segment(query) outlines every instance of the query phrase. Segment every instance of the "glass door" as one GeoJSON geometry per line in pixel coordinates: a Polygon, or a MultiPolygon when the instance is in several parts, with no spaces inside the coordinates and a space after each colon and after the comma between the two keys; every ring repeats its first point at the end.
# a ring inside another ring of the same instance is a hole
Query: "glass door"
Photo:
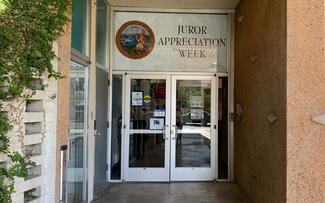
{"type": "Polygon", "coordinates": [[[202,181],[213,180],[215,177],[215,145],[217,133],[216,118],[215,120],[216,110],[215,105],[211,105],[216,103],[216,77],[212,76],[172,76],[172,100],[171,123],[171,181],[202,181]]]}
{"type": "Polygon", "coordinates": [[[168,76],[153,75],[145,76],[136,76],[126,75],[126,87],[125,114],[126,116],[124,142],[124,177],[125,181],[169,181],[170,145],[170,116],[169,112],[170,106],[169,86],[170,84],[168,76]]]}

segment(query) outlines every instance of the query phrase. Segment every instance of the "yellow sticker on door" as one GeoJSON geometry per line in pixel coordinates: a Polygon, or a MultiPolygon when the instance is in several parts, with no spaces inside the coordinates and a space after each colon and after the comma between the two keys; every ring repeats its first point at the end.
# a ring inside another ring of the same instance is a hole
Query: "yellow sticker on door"
{"type": "Polygon", "coordinates": [[[151,103],[151,99],[150,95],[145,95],[143,98],[143,102],[147,104],[151,103]]]}

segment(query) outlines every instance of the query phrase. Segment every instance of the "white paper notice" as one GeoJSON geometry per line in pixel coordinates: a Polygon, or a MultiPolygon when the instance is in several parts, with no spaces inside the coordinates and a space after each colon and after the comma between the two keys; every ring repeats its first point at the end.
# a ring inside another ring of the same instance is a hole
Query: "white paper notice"
{"type": "Polygon", "coordinates": [[[143,92],[132,92],[132,106],[142,106],[143,104],[143,92]]]}

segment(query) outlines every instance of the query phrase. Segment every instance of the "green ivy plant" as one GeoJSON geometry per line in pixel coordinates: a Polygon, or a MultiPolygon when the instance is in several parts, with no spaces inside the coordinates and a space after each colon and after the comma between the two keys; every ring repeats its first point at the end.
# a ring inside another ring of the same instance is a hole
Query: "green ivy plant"
{"type": "MultiPolygon", "coordinates": [[[[71,4],[70,0],[0,0],[0,153],[8,159],[7,164],[0,165],[0,202],[11,202],[11,196],[14,191],[14,177],[25,177],[27,174],[27,168],[34,164],[28,157],[18,151],[12,151],[10,147],[10,141],[8,134],[12,126],[3,105],[19,98],[26,99],[33,95],[33,91],[27,91],[33,89],[35,78],[41,78],[41,76],[46,75],[50,78],[59,79],[62,77],[60,73],[55,71],[51,61],[56,57],[53,51],[53,43],[63,32],[64,27],[69,19],[67,14],[70,10],[71,4]],[[26,92],[31,92],[31,94],[26,94],[26,92]]],[[[46,88],[45,84],[41,84],[43,88],[46,88]]]]}

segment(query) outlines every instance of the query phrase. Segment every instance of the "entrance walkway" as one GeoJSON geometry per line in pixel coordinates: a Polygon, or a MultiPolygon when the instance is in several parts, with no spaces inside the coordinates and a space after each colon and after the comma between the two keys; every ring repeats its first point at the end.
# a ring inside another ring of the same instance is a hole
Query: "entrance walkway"
{"type": "Polygon", "coordinates": [[[181,183],[136,183],[114,184],[110,184],[106,190],[98,198],[93,201],[93,203],[164,203],[250,203],[246,196],[236,184],[224,182],[219,183],[207,182],[183,182],[181,183]]]}

